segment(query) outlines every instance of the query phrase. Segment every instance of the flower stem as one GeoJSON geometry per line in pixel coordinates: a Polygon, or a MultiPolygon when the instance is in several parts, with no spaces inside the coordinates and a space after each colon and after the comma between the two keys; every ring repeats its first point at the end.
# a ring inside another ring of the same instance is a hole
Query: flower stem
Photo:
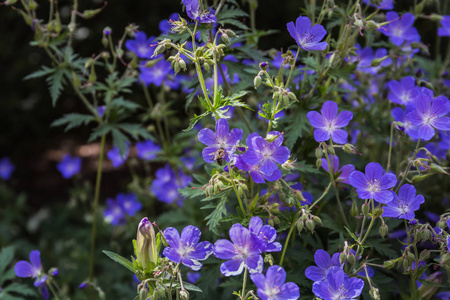
{"type": "Polygon", "coordinates": [[[248,272],[247,267],[244,267],[244,275],[243,282],[241,298],[242,300],[246,299],[244,297],[245,293],[247,278],[247,274],[248,272]]]}
{"type": "Polygon", "coordinates": [[[279,266],[282,266],[284,259],[286,251],[290,238],[295,227],[297,223],[298,219],[299,216],[301,211],[299,211],[295,216],[294,221],[293,221],[287,237],[284,245],[281,257],[279,264],[279,266]]]}
{"type": "MultiPolygon", "coordinates": [[[[91,232],[91,243],[90,252],[89,275],[89,280],[92,284],[94,277],[94,273],[95,251],[95,245],[97,226],[97,211],[99,199],[100,190],[102,174],[102,167],[104,155],[104,151],[105,145],[106,135],[102,135],[101,140],[99,158],[96,181],[95,190],[94,200],[93,215],[92,227],[91,232]]],[[[93,299],[92,288],[91,289],[91,299],[93,299]]]]}
{"type": "Polygon", "coordinates": [[[290,72],[286,83],[285,86],[285,88],[288,88],[289,83],[294,69],[295,67],[295,65],[297,61],[298,56],[300,52],[300,49],[298,49],[293,63],[291,66],[290,72]]]}
{"type": "Polygon", "coordinates": [[[391,123],[390,140],[389,147],[388,160],[386,170],[386,174],[389,171],[391,162],[392,147],[393,141],[393,136],[394,122],[391,123]]]}
{"type": "Polygon", "coordinates": [[[59,300],[59,298],[51,283],[48,283],[47,285],[51,291],[53,295],[56,299],[57,300],[59,300]]]}
{"type": "Polygon", "coordinates": [[[246,216],[246,214],[245,210],[243,206],[243,204],[238,191],[235,184],[234,179],[234,171],[233,173],[231,165],[232,164],[228,163],[229,173],[230,175],[233,188],[238,199],[239,205],[241,210],[243,214],[243,216],[246,216]]]}

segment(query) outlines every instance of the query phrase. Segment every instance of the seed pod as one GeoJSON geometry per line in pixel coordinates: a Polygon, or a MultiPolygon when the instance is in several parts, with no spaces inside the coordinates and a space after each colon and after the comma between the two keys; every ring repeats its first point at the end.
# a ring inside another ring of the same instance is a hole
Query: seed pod
{"type": "Polygon", "coordinates": [[[275,224],[278,225],[281,223],[279,218],[275,216],[273,218],[275,224]]]}
{"type": "Polygon", "coordinates": [[[354,265],[356,261],[355,255],[351,253],[347,256],[347,262],[348,260],[349,264],[354,265]]]}
{"type": "Polygon", "coordinates": [[[352,204],[350,211],[351,216],[355,217],[355,216],[359,215],[359,212],[356,201],[353,201],[352,204]]]}
{"type": "Polygon", "coordinates": [[[272,254],[266,254],[264,258],[264,262],[267,263],[268,263],[272,266],[274,264],[274,260],[272,254]]]}
{"type": "Polygon", "coordinates": [[[330,146],[327,146],[327,150],[329,154],[330,152],[330,154],[335,155],[335,152],[334,147],[330,146]]]}
{"type": "Polygon", "coordinates": [[[321,159],[317,159],[316,162],[316,168],[319,169],[322,165],[322,160],[321,159]]]}
{"type": "Polygon", "coordinates": [[[409,259],[404,258],[402,262],[403,271],[406,272],[409,270],[410,264],[408,260],[409,259]]]}
{"type": "Polygon", "coordinates": [[[274,225],[274,221],[271,219],[269,219],[268,222],[269,225],[273,227],[274,225]]]}
{"type": "Polygon", "coordinates": [[[153,57],[154,56],[156,56],[160,54],[164,53],[165,49],[165,46],[161,44],[159,44],[154,51],[153,57]]]}
{"type": "Polygon", "coordinates": [[[210,67],[208,63],[207,65],[206,61],[203,66],[204,66],[205,71],[209,72],[208,71],[210,70],[210,67]]]}
{"type": "Polygon", "coordinates": [[[390,269],[394,267],[396,263],[396,260],[389,260],[384,262],[384,266],[386,269],[390,269]]]}
{"type": "Polygon", "coordinates": [[[318,216],[314,216],[313,218],[315,223],[317,224],[315,225],[319,224],[317,225],[322,225],[322,221],[321,220],[318,216]]]}
{"type": "Polygon", "coordinates": [[[420,253],[419,258],[420,261],[424,261],[429,258],[431,252],[429,251],[431,250],[426,249],[424,250],[420,253]]]}
{"type": "Polygon", "coordinates": [[[221,38],[222,40],[225,44],[229,44],[230,40],[230,38],[227,34],[223,33],[225,34],[222,34],[221,38]]]}
{"type": "Polygon", "coordinates": [[[315,157],[318,159],[322,158],[323,154],[323,150],[320,148],[316,148],[315,153],[315,157]]]}
{"type": "Polygon", "coordinates": [[[366,24],[366,28],[369,30],[378,30],[381,26],[381,25],[377,23],[372,20],[368,20],[366,24]]]}
{"type": "Polygon", "coordinates": [[[296,96],[293,92],[288,92],[288,95],[289,99],[296,101],[298,101],[297,97],[296,96]]]}
{"type": "Polygon", "coordinates": [[[181,290],[180,293],[180,298],[183,300],[189,300],[189,292],[188,294],[187,290],[181,290]]]}

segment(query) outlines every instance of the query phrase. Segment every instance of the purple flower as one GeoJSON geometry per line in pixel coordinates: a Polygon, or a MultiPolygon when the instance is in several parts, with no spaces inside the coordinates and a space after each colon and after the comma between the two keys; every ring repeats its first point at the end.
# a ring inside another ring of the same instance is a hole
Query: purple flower
{"type": "Polygon", "coordinates": [[[104,210],[104,218],[107,223],[111,223],[112,226],[123,225],[125,222],[125,213],[121,205],[119,205],[118,201],[114,199],[110,198],[106,198],[106,206],[104,210]]]}
{"type": "Polygon", "coordinates": [[[315,262],[317,266],[312,266],[308,267],[305,271],[305,276],[309,279],[315,282],[322,281],[326,279],[327,272],[330,268],[335,267],[341,267],[340,263],[339,258],[340,253],[335,253],[332,257],[325,251],[320,249],[315,252],[314,257],[315,262]]]}
{"type": "Polygon", "coordinates": [[[291,282],[285,283],[286,277],[286,273],[284,269],[279,266],[275,265],[269,267],[267,271],[265,277],[262,273],[252,274],[250,276],[257,288],[257,293],[261,300],[297,300],[300,296],[299,287],[295,283],[291,282]]]}
{"type": "Polygon", "coordinates": [[[415,78],[411,76],[407,76],[398,81],[392,80],[387,83],[387,86],[389,90],[388,98],[391,102],[403,105],[409,105],[413,103],[413,96],[416,85],[415,84],[415,78]]]}
{"type": "Polygon", "coordinates": [[[163,253],[167,258],[176,263],[181,263],[194,271],[201,270],[202,263],[198,261],[206,260],[213,252],[213,245],[207,241],[199,242],[201,236],[201,232],[196,226],[189,225],[183,229],[181,235],[181,239],[178,230],[170,226],[164,230],[164,236],[169,246],[164,249],[163,253]]]}
{"type": "Polygon", "coordinates": [[[294,26],[294,22],[290,22],[287,24],[287,28],[290,34],[296,41],[298,45],[302,48],[307,51],[312,50],[326,50],[328,43],[326,42],[320,42],[327,33],[323,26],[319,24],[317,24],[311,27],[311,22],[309,18],[300,16],[299,15],[294,26]]]}
{"type": "Polygon", "coordinates": [[[358,63],[357,69],[362,72],[374,75],[377,74],[380,68],[389,66],[392,62],[392,58],[388,58],[382,61],[379,66],[372,66],[372,60],[382,58],[388,55],[388,51],[384,48],[380,48],[375,51],[370,47],[366,47],[361,50],[359,44],[357,44],[357,48],[356,52],[357,56],[356,59],[358,63]]]}
{"type": "Polygon", "coordinates": [[[364,3],[368,4],[370,6],[374,7],[378,9],[385,10],[392,10],[394,7],[394,0],[383,0],[378,4],[372,3],[372,0],[364,0],[364,3]]]}
{"type": "Polygon", "coordinates": [[[441,27],[438,28],[438,36],[445,36],[450,37],[450,16],[448,15],[444,16],[443,17],[441,20],[441,27]]]}
{"type": "Polygon", "coordinates": [[[384,35],[389,36],[392,43],[397,46],[402,46],[403,43],[409,44],[412,42],[420,40],[420,37],[416,28],[412,26],[414,22],[414,15],[410,13],[406,13],[400,17],[398,15],[396,12],[391,11],[386,14],[386,20],[391,22],[382,28],[379,29],[384,35]]]}
{"type": "Polygon", "coordinates": [[[212,13],[206,11],[202,11],[200,8],[198,0],[182,0],[182,1],[186,8],[186,12],[189,17],[190,18],[195,21],[197,21],[200,23],[215,23],[218,21],[217,20],[216,16],[212,13]]]}
{"type": "MultiPolygon", "coordinates": [[[[338,156],[329,154],[329,160],[333,167],[333,170],[335,174],[339,174],[337,178],[336,179],[337,182],[341,182],[343,183],[350,184],[349,179],[350,174],[354,171],[355,171],[355,166],[350,164],[342,166],[343,167],[339,169],[339,160],[338,156]]],[[[322,165],[321,165],[324,170],[329,173],[330,171],[329,167],[328,162],[325,158],[322,158],[322,165]]]]}
{"type": "Polygon", "coordinates": [[[344,130],[339,128],[347,126],[350,121],[353,117],[353,114],[349,111],[343,111],[338,114],[338,106],[335,102],[331,101],[326,101],[323,105],[321,110],[321,114],[315,111],[310,111],[307,115],[308,120],[315,129],[314,133],[314,137],[317,142],[321,142],[329,140],[330,136],[334,142],[340,144],[345,144],[347,141],[348,133],[344,130]]]}
{"type": "Polygon", "coordinates": [[[277,237],[276,229],[269,225],[263,225],[263,222],[260,217],[255,216],[251,218],[249,224],[248,228],[251,234],[255,235],[260,241],[261,249],[262,252],[277,252],[282,250],[282,245],[278,242],[274,242],[277,237]]]}
{"type": "Polygon", "coordinates": [[[403,109],[399,107],[392,109],[391,113],[395,120],[395,121],[400,122],[403,124],[403,128],[407,134],[411,137],[411,139],[415,140],[419,138],[419,134],[418,127],[414,125],[411,121],[406,118],[407,114],[413,110],[414,108],[411,106],[405,107],[405,111],[403,111],[403,109]]]}
{"type": "Polygon", "coordinates": [[[195,284],[201,276],[202,275],[198,272],[187,272],[187,281],[190,283],[195,284]]]}
{"type": "Polygon", "coordinates": [[[179,19],[179,15],[176,13],[172,13],[169,17],[169,19],[167,20],[161,20],[159,23],[159,30],[160,30],[162,34],[168,34],[171,30],[171,22],[169,21],[178,21],[179,19]]]}
{"type": "Polygon", "coordinates": [[[435,134],[434,128],[441,130],[450,130],[450,118],[444,116],[450,111],[450,105],[447,98],[443,96],[439,96],[433,99],[433,92],[426,88],[417,88],[416,90],[417,94],[414,101],[415,110],[407,114],[406,118],[411,121],[414,125],[419,126],[419,137],[424,140],[430,140],[435,134]]]}
{"type": "Polygon", "coordinates": [[[21,261],[17,262],[14,269],[16,276],[23,278],[35,278],[34,286],[39,288],[42,294],[44,299],[49,299],[49,293],[47,288],[45,284],[48,279],[47,275],[43,275],[42,268],[40,257],[40,251],[36,250],[31,251],[29,257],[31,262],[25,261],[21,261]]]}
{"type": "Polygon", "coordinates": [[[361,293],[364,286],[364,280],[357,278],[349,278],[340,267],[331,267],[328,271],[326,275],[326,279],[322,281],[316,282],[313,285],[313,293],[318,297],[324,300],[347,299],[354,299],[360,296],[361,293]]]}
{"type": "Polygon", "coordinates": [[[255,183],[265,183],[266,180],[270,182],[272,182],[278,180],[282,177],[282,172],[278,169],[275,170],[271,175],[267,175],[261,172],[260,169],[260,165],[254,165],[244,162],[241,155],[236,158],[235,166],[239,169],[241,170],[250,172],[250,175],[252,179],[255,183]]]}
{"type": "Polygon", "coordinates": [[[416,195],[416,190],[413,186],[409,184],[405,184],[399,189],[398,196],[394,192],[394,199],[390,202],[386,204],[387,206],[383,208],[383,217],[390,217],[403,219],[410,220],[415,217],[414,211],[419,210],[420,206],[425,200],[422,195],[416,195]]]}
{"type": "Polygon", "coordinates": [[[215,133],[210,129],[206,128],[202,129],[198,134],[198,140],[209,147],[204,148],[202,152],[203,159],[208,163],[212,163],[219,159],[222,159],[229,163],[231,162],[237,145],[242,137],[243,133],[243,129],[234,128],[230,132],[228,122],[224,119],[220,119],[216,121],[215,133]]]}
{"type": "Polygon", "coordinates": [[[12,174],[15,169],[15,167],[12,163],[8,157],[3,157],[5,158],[0,159],[0,178],[2,178],[4,180],[9,180],[12,174]]]}
{"type": "Polygon", "coordinates": [[[357,193],[359,198],[364,199],[373,199],[380,203],[389,203],[394,197],[392,192],[387,190],[395,186],[397,180],[395,175],[391,173],[384,174],[384,171],[380,164],[375,162],[371,162],[365,166],[365,174],[359,171],[355,171],[350,175],[349,180],[351,185],[356,188],[357,193]]]}
{"type": "Polygon", "coordinates": [[[127,40],[125,43],[126,48],[130,51],[134,52],[137,56],[137,57],[142,58],[150,59],[152,56],[154,51],[153,50],[152,43],[156,44],[156,42],[155,37],[149,37],[147,40],[147,37],[145,33],[140,31],[136,33],[135,38],[134,40],[127,40]]]}
{"type": "Polygon", "coordinates": [[[98,106],[97,108],[97,112],[100,118],[102,118],[104,114],[106,107],[105,105],[101,106],[98,106]]]}
{"type": "Polygon", "coordinates": [[[125,162],[128,157],[129,151],[127,148],[126,152],[122,155],[121,156],[120,151],[118,147],[112,147],[114,148],[107,152],[107,156],[110,161],[111,161],[113,166],[115,167],[119,167],[120,166],[125,162]]]}
{"type": "Polygon", "coordinates": [[[137,143],[136,145],[137,155],[139,158],[146,160],[151,160],[155,158],[156,158],[156,154],[161,150],[161,147],[150,140],[145,141],[137,143]]]}
{"type": "Polygon", "coordinates": [[[162,168],[158,169],[156,172],[156,179],[152,183],[150,190],[154,193],[158,200],[166,203],[170,204],[177,200],[179,205],[183,204],[182,203],[182,198],[177,191],[189,185],[192,180],[192,177],[188,176],[179,169],[177,175],[168,163],[162,168]]]}
{"type": "Polygon", "coordinates": [[[161,86],[164,83],[169,83],[168,76],[174,72],[171,69],[171,63],[162,59],[154,65],[150,67],[146,67],[144,62],[139,67],[140,71],[139,80],[145,83],[144,84],[148,86],[152,83],[157,86],[161,86]]]}
{"type": "Polygon", "coordinates": [[[66,154],[61,161],[57,164],[57,168],[61,173],[63,177],[67,179],[72,177],[74,175],[79,173],[81,169],[81,158],[79,157],[73,157],[67,154],[66,154]]]}
{"type": "Polygon", "coordinates": [[[221,273],[225,276],[235,276],[241,274],[245,266],[248,269],[250,273],[261,273],[263,269],[263,258],[261,255],[261,247],[259,239],[254,235],[250,233],[250,230],[237,223],[232,226],[229,231],[230,238],[232,242],[222,239],[217,240],[214,245],[214,255],[218,258],[227,260],[220,266],[221,273]]]}
{"type": "Polygon", "coordinates": [[[268,133],[267,139],[274,139],[270,144],[267,140],[255,133],[250,134],[247,140],[248,149],[242,156],[243,162],[256,166],[259,165],[259,172],[267,176],[270,176],[278,170],[276,163],[281,164],[285,163],[288,159],[290,155],[290,150],[286,147],[281,145],[283,141],[283,134],[276,131],[268,133]]]}
{"type": "Polygon", "coordinates": [[[142,205],[138,200],[136,195],[132,193],[126,194],[119,193],[116,197],[117,202],[126,214],[133,216],[139,211],[142,209],[142,205]]]}

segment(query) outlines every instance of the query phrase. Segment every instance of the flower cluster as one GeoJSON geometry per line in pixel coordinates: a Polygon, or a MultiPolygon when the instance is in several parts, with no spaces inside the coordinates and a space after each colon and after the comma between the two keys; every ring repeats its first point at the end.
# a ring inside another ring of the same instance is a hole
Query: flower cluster
{"type": "Polygon", "coordinates": [[[150,187],[150,191],[154,194],[159,201],[164,202],[169,204],[174,203],[182,204],[182,199],[178,192],[178,190],[183,188],[189,185],[193,178],[184,173],[181,169],[175,170],[167,163],[164,167],[160,168],[156,171],[156,179],[152,183],[150,187]]]}
{"type": "Polygon", "coordinates": [[[73,157],[67,154],[66,154],[58,164],[57,163],[57,168],[60,172],[64,178],[68,179],[77,174],[81,171],[81,158],[79,157],[73,157]]]}

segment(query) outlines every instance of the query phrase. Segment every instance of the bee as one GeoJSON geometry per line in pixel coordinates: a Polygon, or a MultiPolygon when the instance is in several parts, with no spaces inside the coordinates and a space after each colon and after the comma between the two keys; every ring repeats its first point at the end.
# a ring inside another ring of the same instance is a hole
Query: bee
{"type": "Polygon", "coordinates": [[[223,164],[223,159],[225,155],[225,150],[223,148],[219,148],[221,149],[217,150],[213,158],[211,159],[214,160],[214,158],[221,167],[223,164]]]}

